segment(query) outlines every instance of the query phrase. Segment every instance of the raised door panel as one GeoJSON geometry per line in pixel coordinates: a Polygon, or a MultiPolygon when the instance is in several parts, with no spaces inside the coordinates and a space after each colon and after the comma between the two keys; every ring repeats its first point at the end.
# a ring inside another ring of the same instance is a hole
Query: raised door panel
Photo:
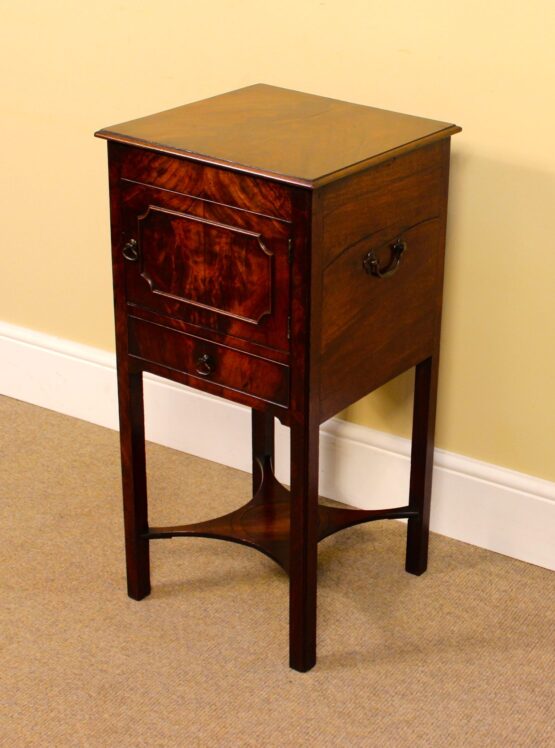
{"type": "Polygon", "coordinates": [[[266,247],[259,233],[196,217],[189,214],[149,205],[146,213],[138,217],[138,239],[142,261],[141,276],[149,285],[153,293],[252,323],[257,325],[263,317],[272,313],[272,254],[266,247]]]}
{"type": "Polygon", "coordinates": [[[185,321],[195,326],[244,339],[279,350],[288,349],[289,281],[288,247],[290,232],[290,223],[165,190],[125,182],[122,190],[123,212],[122,252],[116,255],[125,267],[127,301],[132,305],[185,321]]]}

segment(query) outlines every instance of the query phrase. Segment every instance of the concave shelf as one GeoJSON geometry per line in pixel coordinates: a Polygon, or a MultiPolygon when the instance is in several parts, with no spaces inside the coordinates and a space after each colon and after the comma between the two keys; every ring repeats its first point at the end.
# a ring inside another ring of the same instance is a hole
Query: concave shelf
{"type": "MultiPolygon", "coordinates": [[[[289,568],[289,538],[291,493],[277,480],[269,467],[264,465],[262,481],[260,487],[253,499],[246,504],[223,516],[192,524],[150,528],[144,537],[150,539],[192,536],[225,540],[245,545],[256,549],[271,558],[287,572],[289,568]]],[[[319,541],[345,528],[366,522],[384,519],[396,519],[417,516],[417,512],[406,506],[389,509],[369,510],[341,508],[319,504],[318,509],[319,516],[318,537],[319,541]]]]}

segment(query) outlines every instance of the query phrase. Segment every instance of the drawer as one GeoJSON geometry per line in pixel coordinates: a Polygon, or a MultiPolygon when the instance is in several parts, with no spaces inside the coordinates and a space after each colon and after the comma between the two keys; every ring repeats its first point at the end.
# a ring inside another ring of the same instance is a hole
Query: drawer
{"type": "Polygon", "coordinates": [[[395,231],[400,231],[427,219],[437,217],[441,211],[442,197],[445,185],[446,143],[438,143],[386,162],[362,173],[341,180],[324,189],[322,201],[323,221],[323,263],[325,267],[347,247],[383,229],[390,227],[395,231]]]}
{"type": "Polygon", "coordinates": [[[289,404],[289,367],[267,359],[253,355],[191,335],[133,317],[128,317],[129,354],[143,360],[187,375],[190,380],[186,383],[219,395],[223,387],[227,392],[223,393],[228,398],[232,392],[242,393],[253,398],[285,407],[289,404]]]}
{"type": "Polygon", "coordinates": [[[123,182],[121,192],[122,235],[113,260],[124,265],[126,302],[210,330],[233,336],[278,350],[288,350],[290,223],[217,203],[157,188],[123,182]]]}
{"type": "Polygon", "coordinates": [[[263,214],[288,220],[291,216],[292,210],[291,191],[287,186],[280,183],[201,164],[187,159],[168,156],[144,149],[118,146],[121,160],[121,178],[130,180],[242,208],[263,214]]]}
{"type": "Polygon", "coordinates": [[[397,235],[385,230],[350,247],[325,270],[323,281],[323,297],[321,347],[321,396],[323,417],[327,418],[403,371],[428,357],[432,353],[437,320],[441,305],[443,260],[440,221],[432,218],[397,235]],[[383,277],[373,275],[371,271],[377,268],[383,277]],[[343,402],[344,392],[348,392],[349,402],[343,402]]]}

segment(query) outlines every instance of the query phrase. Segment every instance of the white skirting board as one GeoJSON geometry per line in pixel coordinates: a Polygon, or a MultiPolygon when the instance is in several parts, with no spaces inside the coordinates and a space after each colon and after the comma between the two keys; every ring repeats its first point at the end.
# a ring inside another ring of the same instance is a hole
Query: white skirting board
{"type": "MultiPolygon", "coordinates": [[[[555,569],[555,483],[437,449],[435,457],[431,529],[441,534],[547,568],[555,569]]],[[[117,411],[115,355],[97,349],[0,322],[0,393],[12,397],[113,429],[117,428],[117,411]]],[[[250,470],[250,410],[244,407],[150,375],[145,375],[145,405],[147,438],[152,441],[246,471],[250,470]]],[[[373,508],[406,504],[408,485],[410,441],[332,418],[321,427],[320,494],[356,507],[373,508]]],[[[276,422],[276,471],[279,479],[288,484],[289,456],[288,430],[276,422]]]]}

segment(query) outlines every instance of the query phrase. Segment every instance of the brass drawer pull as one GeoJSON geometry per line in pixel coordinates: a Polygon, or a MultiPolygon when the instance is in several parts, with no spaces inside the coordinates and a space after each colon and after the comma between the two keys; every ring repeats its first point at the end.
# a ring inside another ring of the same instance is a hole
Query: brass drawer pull
{"type": "Polygon", "coordinates": [[[363,259],[363,265],[365,272],[379,278],[384,278],[391,277],[398,269],[402,256],[406,250],[407,246],[406,241],[397,240],[391,245],[392,255],[392,259],[389,265],[383,269],[380,268],[378,258],[373,250],[369,251],[363,259]]]}
{"type": "Polygon", "coordinates": [[[208,376],[215,372],[216,364],[213,358],[207,354],[202,354],[197,360],[197,365],[196,369],[197,373],[203,376],[208,376]]]}
{"type": "Polygon", "coordinates": [[[126,260],[130,262],[134,262],[138,260],[139,254],[138,245],[136,239],[130,239],[124,246],[122,252],[123,256],[126,260]]]}

